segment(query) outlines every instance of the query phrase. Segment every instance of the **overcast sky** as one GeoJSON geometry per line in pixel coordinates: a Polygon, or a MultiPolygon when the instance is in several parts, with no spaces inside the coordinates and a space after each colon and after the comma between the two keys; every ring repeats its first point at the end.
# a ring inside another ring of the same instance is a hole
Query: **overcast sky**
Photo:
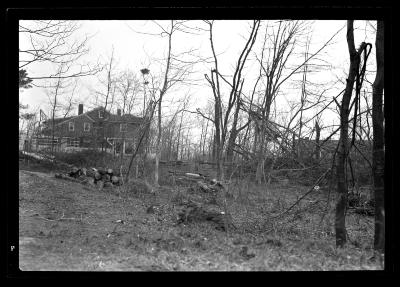
{"type": "MultiPolygon", "coordinates": [[[[167,50],[167,38],[142,34],[146,33],[158,33],[161,29],[151,21],[116,21],[105,20],[101,21],[81,21],[82,27],[74,37],[81,40],[86,35],[90,36],[89,44],[90,52],[79,60],[83,62],[93,62],[100,61],[106,63],[110,56],[113,49],[118,71],[128,69],[141,76],[140,69],[148,68],[156,75],[162,72],[163,67],[152,59],[157,58],[162,59],[167,50]]],[[[338,31],[340,31],[321,56],[331,68],[312,76],[312,80],[322,84],[334,81],[335,77],[343,78],[348,69],[349,61],[346,39],[346,20],[335,21],[325,20],[323,21],[309,21],[312,38],[310,48],[310,53],[315,52],[338,31]]],[[[217,20],[214,26],[214,42],[216,51],[219,56],[219,65],[221,73],[225,75],[231,75],[238,56],[249,34],[251,21],[239,20],[217,20]]],[[[176,102],[180,98],[189,93],[192,99],[192,109],[203,108],[212,97],[211,89],[204,78],[204,73],[208,73],[214,65],[204,63],[195,66],[192,78],[198,80],[195,85],[178,87],[169,93],[166,98],[166,105],[176,102]]],[[[211,56],[210,44],[207,32],[203,32],[198,35],[180,33],[173,37],[173,50],[177,52],[195,48],[198,56],[205,57],[211,56]]],[[[28,104],[32,110],[42,109],[49,112],[48,98],[45,89],[33,87],[20,92],[20,102],[28,104]]],[[[98,80],[94,75],[80,79],[77,87],[78,101],[84,103],[85,107],[92,106],[94,102],[93,90],[98,86],[98,80]]],[[[365,21],[355,21],[355,40],[357,48],[362,41],[374,43],[374,33],[365,31],[371,31],[365,21]]],[[[28,66],[27,71],[29,76],[38,76],[49,74],[52,68],[48,65],[33,65],[28,66]]],[[[252,73],[258,69],[255,61],[250,61],[246,67],[248,78],[245,83],[244,91],[252,89],[252,73]]],[[[345,87],[339,83],[326,92],[332,97],[345,87]]],[[[338,118],[335,114],[329,112],[324,114],[326,124],[330,124],[338,118]]],[[[300,91],[292,90],[287,87],[288,95],[294,99],[300,97],[300,91]]],[[[192,21],[189,26],[206,28],[205,24],[200,21],[192,21]]],[[[276,100],[284,111],[288,98],[276,100]]],[[[20,47],[24,47],[28,43],[26,38],[20,36],[20,47]]],[[[370,63],[375,62],[375,55],[373,50],[370,57],[370,63]]],[[[161,25],[168,25],[170,21],[156,21],[161,25]]],[[[21,21],[26,26],[30,26],[30,21],[21,21]]]]}

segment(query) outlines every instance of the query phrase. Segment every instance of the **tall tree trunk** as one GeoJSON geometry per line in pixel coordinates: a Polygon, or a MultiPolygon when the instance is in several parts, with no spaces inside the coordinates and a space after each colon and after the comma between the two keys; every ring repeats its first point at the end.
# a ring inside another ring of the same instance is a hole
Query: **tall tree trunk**
{"type": "Polygon", "coordinates": [[[206,126],[203,140],[203,144],[202,147],[203,145],[202,154],[202,160],[204,160],[205,154],[205,148],[206,140],[207,136],[208,128],[209,121],[207,119],[206,126]]]}
{"type": "Polygon", "coordinates": [[[180,143],[181,131],[183,117],[183,113],[182,112],[180,122],[178,130],[177,140],[176,151],[176,160],[178,160],[180,143]]]}
{"type": "Polygon", "coordinates": [[[385,250],[385,222],[384,199],[384,127],[383,100],[384,78],[384,22],[379,20],[377,24],[376,45],[376,53],[377,71],[375,80],[373,84],[373,108],[372,112],[373,126],[373,177],[375,201],[375,224],[374,247],[375,250],[383,253],[385,250]]]}
{"type": "Polygon", "coordinates": [[[166,70],[164,76],[164,81],[163,86],[160,92],[160,95],[158,105],[158,133],[156,145],[155,173],[154,182],[155,186],[159,186],[159,163],[161,152],[160,141],[161,143],[161,133],[162,129],[161,124],[161,118],[162,114],[161,110],[162,106],[162,101],[163,97],[167,91],[169,82],[169,72],[171,63],[172,43],[172,35],[174,27],[174,22],[175,21],[171,20],[171,30],[169,34],[168,35],[168,52],[166,66],[166,70]]]}
{"type": "Polygon", "coordinates": [[[159,162],[161,154],[161,144],[160,146],[161,140],[162,131],[161,122],[161,106],[162,100],[161,102],[162,96],[160,96],[160,100],[158,103],[158,132],[156,146],[155,166],[155,185],[158,186],[159,184],[159,162]]]}
{"type": "Polygon", "coordinates": [[[259,184],[261,184],[264,173],[265,159],[265,147],[264,149],[265,143],[265,130],[264,123],[262,123],[261,126],[260,132],[258,138],[259,136],[259,146],[257,156],[258,159],[256,173],[256,182],[259,184]]]}
{"type": "Polygon", "coordinates": [[[238,133],[237,125],[238,121],[239,112],[240,108],[240,94],[236,103],[235,113],[234,111],[234,117],[230,134],[228,141],[226,156],[227,161],[230,165],[232,163],[233,159],[233,153],[234,147],[238,133]]]}
{"type": "Polygon", "coordinates": [[[221,139],[221,127],[220,123],[221,121],[220,102],[216,101],[215,106],[215,156],[217,163],[217,176],[219,180],[223,180],[224,175],[223,172],[223,164],[222,159],[223,161],[222,155],[223,149],[222,145],[224,141],[222,140],[221,139]]]}
{"type": "Polygon", "coordinates": [[[345,168],[346,166],[346,159],[348,152],[348,126],[349,106],[352,94],[353,87],[359,66],[359,56],[355,48],[354,39],[353,20],[347,20],[347,41],[350,58],[350,68],[345,91],[343,95],[342,102],[340,108],[340,135],[337,160],[336,164],[337,182],[337,188],[338,198],[336,206],[335,226],[336,238],[336,247],[343,247],[346,243],[346,237],[345,216],[347,204],[347,185],[345,168]]]}
{"type": "Polygon", "coordinates": [[[316,120],[315,124],[316,136],[315,157],[315,159],[317,163],[319,162],[320,158],[320,134],[321,128],[316,120]]]}

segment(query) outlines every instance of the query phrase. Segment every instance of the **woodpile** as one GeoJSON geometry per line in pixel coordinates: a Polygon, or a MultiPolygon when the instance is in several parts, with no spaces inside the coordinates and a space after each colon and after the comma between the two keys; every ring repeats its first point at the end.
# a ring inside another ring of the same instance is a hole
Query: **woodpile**
{"type": "Polygon", "coordinates": [[[115,185],[122,185],[122,177],[120,174],[116,173],[111,169],[106,169],[98,168],[100,169],[92,168],[89,169],[83,168],[72,167],[70,172],[63,174],[59,173],[54,175],[55,177],[85,184],[96,185],[101,188],[106,187],[111,187],[115,185]]]}

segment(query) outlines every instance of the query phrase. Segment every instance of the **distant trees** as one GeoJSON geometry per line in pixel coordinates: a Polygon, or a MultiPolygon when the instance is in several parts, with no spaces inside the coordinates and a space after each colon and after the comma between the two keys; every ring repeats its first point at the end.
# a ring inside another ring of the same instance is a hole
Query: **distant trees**
{"type": "MultiPolygon", "coordinates": [[[[164,26],[155,21],[151,22],[157,26],[160,32],[149,35],[160,37],[166,37],[167,48],[165,57],[159,62],[163,68],[161,73],[157,79],[156,87],[154,87],[154,79],[155,75],[150,72],[152,79],[153,91],[157,90],[158,93],[156,101],[157,105],[157,128],[155,140],[155,165],[154,182],[156,186],[159,184],[159,163],[161,155],[162,131],[162,113],[163,101],[168,91],[174,86],[178,84],[183,84],[190,73],[193,66],[197,60],[189,58],[195,49],[189,49],[185,51],[178,51],[178,45],[175,49],[173,38],[180,33],[192,33],[190,28],[186,26],[186,21],[181,21],[171,20],[169,24],[164,26]]],[[[141,70],[143,76],[148,74],[147,68],[141,70]]]]}
{"type": "Polygon", "coordinates": [[[321,53],[331,42],[337,33],[313,52],[309,52],[310,37],[305,41],[301,39],[310,33],[308,25],[303,21],[277,21],[273,23],[254,20],[244,46],[235,62],[233,74],[230,78],[220,71],[220,65],[215,48],[213,29],[214,21],[205,21],[208,26],[208,30],[214,67],[205,77],[212,90],[214,107],[212,116],[197,109],[197,113],[213,124],[213,151],[214,159],[218,166],[218,175],[220,179],[224,178],[224,162],[232,164],[236,155],[246,159],[251,159],[256,165],[255,177],[258,184],[266,179],[266,159],[274,156],[274,161],[278,158],[271,153],[271,146],[275,147],[275,153],[287,151],[291,141],[302,136],[303,126],[313,119],[303,120],[303,114],[310,109],[322,106],[325,99],[324,94],[330,88],[316,89],[311,92],[309,87],[313,85],[306,77],[307,73],[320,71],[325,68],[320,63],[324,61],[317,58],[321,53]],[[291,86],[288,81],[292,81],[303,74],[301,100],[299,105],[293,104],[288,112],[290,116],[285,119],[286,123],[277,124],[273,121],[277,111],[274,105],[278,94],[284,98],[285,90],[291,86]],[[245,69],[246,65],[255,64],[259,67],[258,75],[245,69]],[[298,57],[299,49],[303,44],[307,48],[302,57],[298,57]],[[249,93],[244,90],[245,82],[252,87],[249,93]],[[256,51],[257,42],[262,49],[256,51]]]}
{"type": "MultiPolygon", "coordinates": [[[[210,75],[206,74],[205,77],[212,89],[214,100],[214,119],[208,118],[213,122],[215,131],[214,138],[214,143],[216,160],[218,167],[218,179],[224,179],[224,169],[223,165],[224,159],[224,148],[227,143],[228,145],[228,155],[230,161],[233,155],[233,147],[239,131],[245,127],[237,128],[241,100],[240,102],[244,79],[242,73],[245,64],[249,54],[256,40],[260,24],[260,20],[254,20],[252,24],[250,34],[247,39],[244,47],[241,52],[236,64],[233,77],[231,82],[224,77],[219,69],[217,55],[214,48],[213,27],[214,21],[206,21],[209,27],[209,39],[214,61],[214,67],[211,71],[210,75]],[[221,80],[229,85],[229,98],[226,107],[222,97],[221,80]],[[229,140],[228,139],[229,128],[228,127],[228,122],[232,114],[233,111],[233,122],[231,126],[229,140]]],[[[199,113],[205,117],[202,113],[198,110],[199,113]]]]}

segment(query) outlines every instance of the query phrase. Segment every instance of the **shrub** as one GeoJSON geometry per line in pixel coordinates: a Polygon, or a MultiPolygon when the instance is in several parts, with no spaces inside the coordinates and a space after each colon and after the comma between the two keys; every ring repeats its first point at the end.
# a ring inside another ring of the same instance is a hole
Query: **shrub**
{"type": "MultiPolygon", "coordinates": [[[[112,155],[95,150],[82,150],[84,151],[79,151],[71,153],[60,152],[56,154],[56,160],[64,162],[72,165],[90,167],[90,166],[97,167],[101,166],[107,163],[114,163],[115,159],[112,155]]],[[[111,167],[110,165],[106,167],[111,167]]]]}

